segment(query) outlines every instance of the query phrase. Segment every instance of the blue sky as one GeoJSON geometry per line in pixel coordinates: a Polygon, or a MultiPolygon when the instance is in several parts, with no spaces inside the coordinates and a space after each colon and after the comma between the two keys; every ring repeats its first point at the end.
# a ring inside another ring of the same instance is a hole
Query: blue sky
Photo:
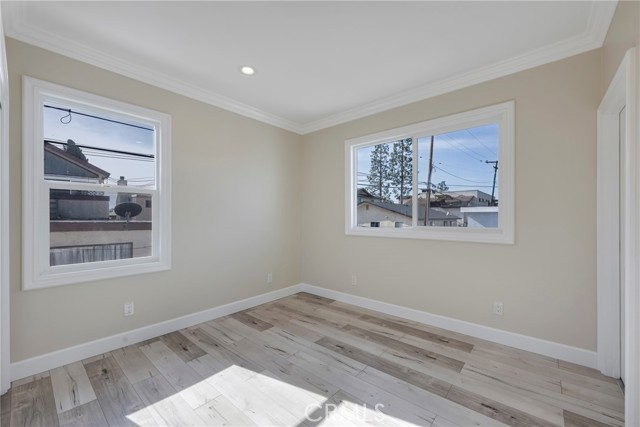
{"type": "MultiPolygon", "coordinates": [[[[44,138],[48,139],[66,141],[71,138],[75,144],[145,154],[154,154],[155,132],[83,116],[72,113],[71,122],[66,125],[59,120],[68,121],[67,112],[43,107],[44,121],[44,138]]],[[[89,162],[110,173],[109,183],[115,184],[120,176],[125,176],[130,186],[153,186],[155,181],[155,162],[151,159],[142,159],[131,156],[101,152],[83,148],[82,150],[89,162]]],[[[119,121],[146,127],[150,125],[118,118],[119,121]]],[[[100,116],[96,112],[79,111],[100,116]]],[[[65,106],[55,105],[64,108],[65,106]]]]}
{"type": "MultiPolygon", "coordinates": [[[[434,139],[434,143],[432,183],[437,184],[445,180],[450,191],[476,189],[491,195],[494,172],[493,165],[484,162],[498,160],[498,124],[493,124],[437,135],[434,139]]],[[[418,138],[418,180],[420,189],[426,188],[430,143],[431,135],[418,138]]],[[[366,186],[367,182],[366,177],[370,167],[370,157],[373,147],[358,148],[358,173],[360,186],[366,186]]],[[[497,199],[499,192],[497,185],[495,193],[497,199]]]]}

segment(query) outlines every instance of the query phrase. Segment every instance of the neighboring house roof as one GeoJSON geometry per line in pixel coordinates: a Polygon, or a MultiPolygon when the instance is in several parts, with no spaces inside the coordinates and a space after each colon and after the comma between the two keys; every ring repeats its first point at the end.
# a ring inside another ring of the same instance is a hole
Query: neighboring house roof
{"type": "MultiPolygon", "coordinates": [[[[365,201],[358,204],[358,206],[366,204],[377,207],[399,214],[409,217],[412,217],[412,205],[403,205],[387,202],[369,201],[365,201]]],[[[433,208],[429,208],[429,220],[456,220],[461,219],[457,216],[449,213],[441,209],[433,208]]],[[[424,209],[418,209],[418,220],[424,220],[424,216],[425,212],[424,209]]]]}
{"type": "Polygon", "coordinates": [[[446,194],[436,194],[432,203],[431,201],[432,205],[445,208],[465,207],[474,202],[475,196],[465,196],[461,195],[457,196],[453,196],[446,194]]]}
{"type": "Polygon", "coordinates": [[[74,165],[96,176],[97,179],[103,180],[110,176],[110,173],[92,164],[85,160],[83,160],[70,153],[51,144],[45,141],[44,145],[45,155],[48,153],[74,165]]]}
{"type": "Polygon", "coordinates": [[[359,188],[357,192],[357,195],[358,199],[367,200],[376,200],[380,201],[383,199],[379,196],[377,196],[370,193],[367,189],[363,188],[359,188]]]}

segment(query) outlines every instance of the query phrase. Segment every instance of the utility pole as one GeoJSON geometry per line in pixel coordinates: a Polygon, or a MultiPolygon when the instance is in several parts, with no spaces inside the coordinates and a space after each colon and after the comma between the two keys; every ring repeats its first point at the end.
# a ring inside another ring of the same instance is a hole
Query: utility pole
{"type": "Polygon", "coordinates": [[[430,144],[429,166],[428,170],[427,191],[427,196],[425,208],[424,226],[427,226],[428,222],[429,212],[430,207],[431,185],[431,179],[433,167],[433,155],[434,141],[434,137],[432,134],[430,144]]]}
{"type": "Polygon", "coordinates": [[[484,162],[487,164],[493,164],[494,172],[493,183],[490,206],[494,206],[495,204],[495,196],[494,198],[495,190],[496,180],[498,168],[498,160],[494,161],[488,161],[488,160],[484,162]]]}

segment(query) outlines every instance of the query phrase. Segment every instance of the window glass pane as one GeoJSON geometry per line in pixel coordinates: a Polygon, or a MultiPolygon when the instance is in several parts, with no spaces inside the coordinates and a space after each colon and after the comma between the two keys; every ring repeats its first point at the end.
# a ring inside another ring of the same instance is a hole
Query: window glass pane
{"type": "Polygon", "coordinates": [[[499,171],[498,158],[498,124],[492,124],[483,126],[465,129],[437,135],[418,138],[418,226],[489,228],[498,228],[499,202],[499,191],[497,176],[499,171]]]}
{"type": "Polygon", "coordinates": [[[152,195],[143,193],[132,193],[51,189],[49,202],[50,230],[50,266],[112,260],[116,259],[146,257],[152,255],[152,214],[151,205],[152,195]]]}
{"type": "Polygon", "coordinates": [[[44,162],[45,179],[78,182],[105,183],[134,186],[151,187],[155,186],[155,130],[148,124],[135,122],[123,116],[111,116],[54,103],[44,103],[43,108],[44,162]]]}
{"type": "Polygon", "coordinates": [[[411,138],[403,140],[370,146],[357,149],[357,223],[359,227],[385,227],[400,228],[412,225],[412,211],[411,200],[413,193],[413,150],[411,138]]]}

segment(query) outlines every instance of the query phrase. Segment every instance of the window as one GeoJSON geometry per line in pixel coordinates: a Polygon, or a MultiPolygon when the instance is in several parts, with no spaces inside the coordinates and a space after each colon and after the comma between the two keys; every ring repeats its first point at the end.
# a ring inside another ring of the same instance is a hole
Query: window
{"type": "Polygon", "coordinates": [[[346,235],[397,237],[496,243],[513,243],[514,217],[514,102],[501,104],[352,139],[346,141],[346,235]]]}
{"type": "Polygon", "coordinates": [[[23,214],[23,289],[31,289],[61,285],[170,269],[170,119],[168,115],[24,76],[23,81],[23,183],[24,187],[23,214]]]}

